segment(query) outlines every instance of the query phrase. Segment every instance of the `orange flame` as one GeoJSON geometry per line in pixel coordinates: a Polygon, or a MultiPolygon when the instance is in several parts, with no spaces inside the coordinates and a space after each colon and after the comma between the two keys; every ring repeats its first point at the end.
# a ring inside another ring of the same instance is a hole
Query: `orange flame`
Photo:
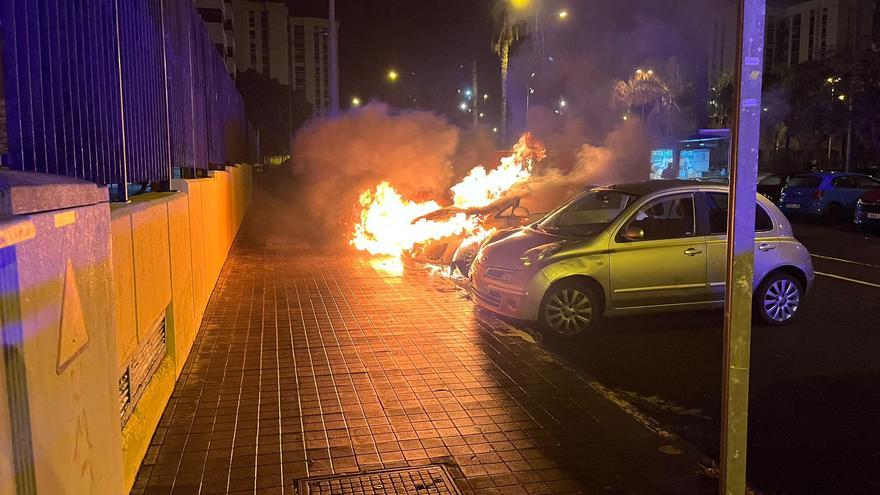
{"type": "MultiPolygon", "coordinates": [[[[366,190],[360,194],[360,220],[355,226],[351,243],[355,248],[377,255],[396,257],[420,244],[445,237],[463,235],[466,243],[483,242],[495,229],[483,229],[478,215],[462,212],[439,221],[419,218],[440,208],[436,201],[416,202],[405,199],[387,182],[382,182],[373,189],[366,190]]],[[[529,133],[524,133],[514,147],[513,153],[502,158],[498,167],[488,171],[482,166],[475,167],[457,184],[451,187],[454,206],[464,209],[484,207],[499,199],[512,187],[527,180],[531,175],[533,163],[546,157],[546,149],[529,133]]]]}

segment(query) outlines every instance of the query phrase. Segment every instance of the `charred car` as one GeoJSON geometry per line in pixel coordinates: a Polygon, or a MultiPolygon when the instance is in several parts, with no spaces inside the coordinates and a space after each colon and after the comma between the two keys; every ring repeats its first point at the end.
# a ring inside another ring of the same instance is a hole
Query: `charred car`
{"type": "Polygon", "coordinates": [[[444,275],[467,277],[472,262],[480,246],[488,237],[493,241],[498,240],[524,226],[536,222],[584,188],[567,186],[544,187],[506,196],[484,207],[466,209],[453,206],[447,206],[413,220],[444,221],[457,215],[464,214],[476,219],[478,226],[476,230],[437,239],[416,246],[404,255],[404,263],[411,268],[431,267],[442,271],[444,275]]]}

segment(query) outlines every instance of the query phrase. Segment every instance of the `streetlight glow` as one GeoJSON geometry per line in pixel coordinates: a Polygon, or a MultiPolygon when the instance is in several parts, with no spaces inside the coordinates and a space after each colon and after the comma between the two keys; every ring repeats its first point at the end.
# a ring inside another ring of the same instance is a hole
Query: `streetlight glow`
{"type": "Polygon", "coordinates": [[[465,102],[461,102],[463,103],[460,103],[459,107],[462,111],[466,111],[468,108],[466,103],[465,102]]]}
{"type": "Polygon", "coordinates": [[[530,1],[532,0],[509,0],[512,7],[516,10],[522,10],[528,8],[532,2],[530,1]]]}
{"type": "Polygon", "coordinates": [[[568,16],[568,11],[563,9],[564,10],[560,10],[557,14],[559,19],[563,20],[567,18],[568,16]]]}
{"type": "Polygon", "coordinates": [[[498,128],[497,127],[493,127],[492,130],[493,133],[497,133],[498,132],[498,128]]]}
{"type": "Polygon", "coordinates": [[[564,108],[567,104],[565,100],[563,99],[561,99],[559,103],[560,107],[562,107],[564,108]]]}
{"type": "Polygon", "coordinates": [[[351,101],[351,105],[354,107],[357,107],[361,105],[361,99],[358,97],[352,97],[351,101]]]}
{"type": "Polygon", "coordinates": [[[399,75],[397,71],[393,69],[392,69],[388,71],[387,76],[388,80],[392,82],[395,82],[399,77],[399,75]]]}

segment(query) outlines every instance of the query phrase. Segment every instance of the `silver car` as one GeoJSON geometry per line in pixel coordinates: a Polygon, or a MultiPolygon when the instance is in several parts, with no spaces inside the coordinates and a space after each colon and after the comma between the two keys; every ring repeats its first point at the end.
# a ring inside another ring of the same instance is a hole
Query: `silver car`
{"type": "MultiPolygon", "coordinates": [[[[576,336],[597,323],[602,316],[723,307],[726,271],[727,186],[687,181],[657,180],[595,188],[582,193],[537,222],[501,239],[490,239],[479,250],[469,277],[475,301],[482,307],[511,318],[536,322],[562,336],[576,336]]],[[[793,237],[792,228],[785,216],[763,195],[756,196],[754,310],[757,320],[769,325],[784,325],[795,316],[815,276],[807,249],[793,237]]]]}

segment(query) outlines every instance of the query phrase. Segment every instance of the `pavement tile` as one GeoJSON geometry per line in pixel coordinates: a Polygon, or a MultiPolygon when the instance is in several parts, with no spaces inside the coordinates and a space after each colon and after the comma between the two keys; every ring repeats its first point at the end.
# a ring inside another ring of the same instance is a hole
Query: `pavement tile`
{"type": "MultiPolygon", "coordinates": [[[[593,390],[582,377],[549,357],[543,347],[520,338],[507,324],[474,308],[473,304],[443,281],[419,273],[394,276],[374,270],[365,257],[345,251],[313,247],[296,239],[282,238],[271,240],[249,234],[240,236],[223,269],[192,350],[152,440],[131,493],[291,493],[295,478],[443,462],[464,493],[546,494],[567,493],[712,493],[716,484],[699,476],[698,460],[685,454],[670,457],[657,448],[673,442],[657,436],[593,390]]],[[[262,213],[257,204],[248,221],[262,213]]]]}

